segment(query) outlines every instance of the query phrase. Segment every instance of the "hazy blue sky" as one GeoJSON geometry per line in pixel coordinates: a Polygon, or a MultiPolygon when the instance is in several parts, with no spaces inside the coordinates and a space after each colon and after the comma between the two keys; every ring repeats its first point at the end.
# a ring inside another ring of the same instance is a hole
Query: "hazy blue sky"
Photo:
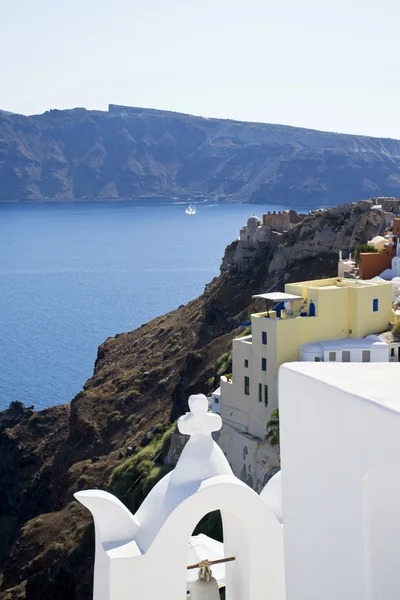
{"type": "Polygon", "coordinates": [[[175,110],[199,115],[288,124],[330,130],[400,138],[400,18],[399,0],[143,0],[0,0],[0,108],[26,114],[39,113],[51,108],[84,107],[104,109],[111,103],[175,110]]]}

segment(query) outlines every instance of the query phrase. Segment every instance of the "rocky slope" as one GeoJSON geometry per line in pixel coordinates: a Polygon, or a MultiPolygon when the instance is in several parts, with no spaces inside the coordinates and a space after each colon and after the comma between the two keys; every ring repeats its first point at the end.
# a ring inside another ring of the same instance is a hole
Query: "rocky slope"
{"type": "Polygon", "coordinates": [[[29,116],[15,115],[0,111],[0,200],[7,201],[55,199],[60,200],[89,199],[165,198],[194,196],[275,204],[317,206],[354,201],[361,197],[398,194],[400,179],[400,141],[329,133],[284,126],[203,118],[165,111],[111,106],[108,112],[86,110],[82,108],[61,111],[53,110],[40,115],[29,116]]]}
{"type": "Polygon", "coordinates": [[[35,412],[16,402],[0,415],[0,543],[1,599],[6,600],[21,598],[28,600],[90,600],[93,560],[93,533],[90,516],[73,498],[73,492],[81,489],[99,487],[111,490],[134,509],[151,486],[163,472],[160,457],[165,453],[167,444],[166,429],[185,409],[188,395],[193,392],[211,392],[220,374],[229,368],[229,354],[232,337],[242,331],[235,326],[244,321],[250,312],[265,308],[252,299],[252,294],[271,289],[282,290],[284,281],[308,279],[336,274],[338,250],[354,250],[355,246],[384,230],[386,218],[382,212],[372,211],[366,202],[334,208],[324,213],[308,216],[291,231],[281,236],[279,245],[260,247],[254,253],[252,261],[244,272],[237,271],[233,259],[237,242],[229,245],[224,263],[231,266],[208,285],[202,295],[188,304],[131,332],[107,339],[99,349],[93,376],[70,404],[35,412]]]}

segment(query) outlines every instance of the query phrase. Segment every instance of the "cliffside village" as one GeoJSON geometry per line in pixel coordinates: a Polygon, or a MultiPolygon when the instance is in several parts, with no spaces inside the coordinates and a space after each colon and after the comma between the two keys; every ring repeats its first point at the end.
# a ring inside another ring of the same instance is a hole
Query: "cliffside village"
{"type": "MultiPolygon", "coordinates": [[[[269,291],[252,297],[265,303],[265,310],[251,315],[248,327],[252,333],[232,340],[232,373],[223,375],[210,401],[213,412],[222,416],[223,426],[218,441],[236,475],[259,492],[279,466],[278,451],[265,441],[266,425],[278,403],[278,371],[282,364],[296,361],[320,363],[328,362],[367,363],[400,361],[400,336],[393,335],[392,330],[400,321],[400,216],[400,202],[395,199],[382,198],[369,201],[371,211],[379,211],[386,216],[387,232],[368,241],[368,252],[359,252],[359,265],[351,255],[344,259],[343,252],[338,253],[338,277],[286,284],[284,292],[269,291]]],[[[292,210],[265,214],[261,219],[253,215],[241,230],[235,256],[238,268],[246,268],[246,257],[257,247],[291,229],[306,217],[292,210]]]]}
{"type": "MultiPolygon", "coordinates": [[[[90,510],[94,518],[96,538],[94,577],[94,600],[126,600],[130,598],[210,600],[279,600],[398,599],[400,578],[398,574],[400,473],[400,411],[397,388],[400,341],[392,332],[397,323],[400,218],[387,211],[387,232],[369,242],[377,251],[360,255],[358,267],[350,256],[345,260],[340,252],[337,277],[285,284],[285,292],[266,291],[253,297],[266,308],[251,315],[251,332],[232,341],[232,373],[223,375],[210,401],[202,394],[189,397],[189,411],[178,419],[178,431],[188,440],[174,469],[157,483],[134,515],[112,494],[96,489],[76,493],[75,498],[90,510]],[[223,528],[223,542],[193,531],[205,515],[219,510],[223,528]],[[280,453],[265,440],[266,424],[279,403],[280,453]]],[[[300,216],[291,211],[250,218],[240,233],[238,248],[247,249],[271,236],[295,225],[300,216]]],[[[382,211],[382,205],[373,201],[370,209],[382,211]]]]}

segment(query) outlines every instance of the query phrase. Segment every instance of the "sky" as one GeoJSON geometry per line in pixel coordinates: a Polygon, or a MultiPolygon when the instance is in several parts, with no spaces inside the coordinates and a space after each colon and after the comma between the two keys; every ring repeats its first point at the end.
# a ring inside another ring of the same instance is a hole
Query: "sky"
{"type": "Polygon", "coordinates": [[[0,0],[0,109],[26,114],[37,114],[52,108],[70,108],[78,106],[106,110],[109,103],[179,111],[202,116],[284,124],[324,130],[387,137],[400,138],[400,38],[399,34],[400,4],[397,0],[192,0],[0,0]]]}

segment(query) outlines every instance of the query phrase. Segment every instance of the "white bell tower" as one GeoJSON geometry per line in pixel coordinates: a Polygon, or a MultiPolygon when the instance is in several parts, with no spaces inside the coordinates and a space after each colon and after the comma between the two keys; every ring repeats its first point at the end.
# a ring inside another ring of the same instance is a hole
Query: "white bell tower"
{"type": "Polygon", "coordinates": [[[233,475],[231,468],[222,451],[210,435],[222,427],[221,416],[208,412],[208,401],[204,395],[189,397],[190,412],[178,419],[179,432],[190,436],[176,467],[155,486],[134,516],[115,496],[103,491],[93,490],[78,492],[75,497],[91,511],[95,522],[96,546],[93,600],[185,600],[187,593],[187,567],[189,539],[197,523],[209,512],[220,510],[223,524],[224,556],[236,559],[226,565],[226,596],[228,600],[259,600],[263,598],[285,600],[283,541],[282,527],[275,515],[259,495],[233,475]]]}

